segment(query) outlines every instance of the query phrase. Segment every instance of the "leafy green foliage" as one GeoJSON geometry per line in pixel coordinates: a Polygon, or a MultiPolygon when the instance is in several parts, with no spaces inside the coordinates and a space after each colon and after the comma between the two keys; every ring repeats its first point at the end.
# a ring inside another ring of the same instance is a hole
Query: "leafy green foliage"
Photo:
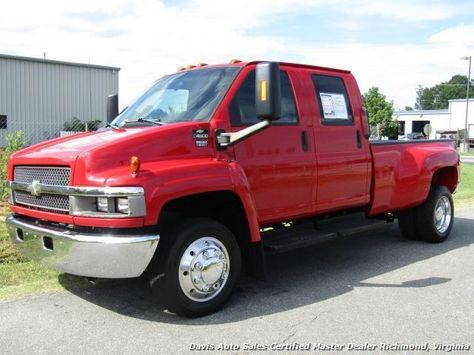
{"type": "Polygon", "coordinates": [[[3,182],[7,179],[7,169],[8,161],[11,155],[25,146],[25,139],[24,132],[20,130],[16,132],[7,134],[6,139],[7,143],[6,147],[2,150],[0,152],[0,193],[2,200],[6,199],[9,193],[3,182]]]}
{"type": "MultiPolygon", "coordinates": [[[[11,155],[25,146],[25,139],[23,131],[19,131],[7,134],[6,138],[7,144],[0,152],[0,192],[2,201],[0,204],[0,215],[3,222],[8,209],[7,205],[3,203],[8,198],[9,192],[4,183],[7,178],[7,173],[8,161],[11,155]]],[[[6,263],[19,262],[25,260],[14,248],[7,236],[5,223],[1,223],[0,228],[0,264],[6,263]]]]}
{"type": "Polygon", "coordinates": [[[397,138],[399,126],[397,122],[392,120],[393,112],[393,102],[388,102],[385,95],[382,94],[377,87],[371,87],[367,93],[363,94],[364,105],[366,109],[370,126],[375,126],[380,125],[380,131],[382,135],[392,138],[397,138]]]}
{"type": "MultiPolygon", "coordinates": [[[[417,95],[415,106],[416,109],[428,110],[433,109],[447,109],[449,105],[449,100],[466,98],[466,94],[468,78],[462,75],[454,75],[449,81],[440,83],[432,87],[425,88],[421,86],[418,86],[416,91],[417,95]]],[[[470,97],[474,97],[474,88],[472,80],[470,86],[470,97]]]]}

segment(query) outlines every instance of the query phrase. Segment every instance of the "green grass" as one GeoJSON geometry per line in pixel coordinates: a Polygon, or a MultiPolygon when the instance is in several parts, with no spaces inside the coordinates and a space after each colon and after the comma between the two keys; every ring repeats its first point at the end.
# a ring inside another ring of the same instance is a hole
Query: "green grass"
{"type": "Polygon", "coordinates": [[[59,273],[53,269],[32,261],[15,263],[0,264],[0,300],[3,300],[16,297],[47,292],[60,291],[66,288],[70,289],[86,287],[90,284],[83,278],[59,273]]]}
{"type": "Polygon", "coordinates": [[[471,152],[461,152],[460,155],[463,156],[474,156],[474,151],[469,151],[471,152]]]}
{"type": "Polygon", "coordinates": [[[69,275],[64,275],[59,278],[61,274],[53,269],[33,261],[29,261],[18,253],[11,242],[7,233],[4,221],[9,209],[5,203],[0,203],[0,300],[32,294],[61,290],[65,287],[70,288],[86,287],[89,284],[82,278],[69,275]]]}
{"type": "MultiPolygon", "coordinates": [[[[16,251],[9,238],[6,231],[6,227],[3,221],[8,213],[8,206],[4,203],[0,203],[0,300],[32,294],[64,290],[65,287],[69,289],[76,288],[83,288],[91,285],[83,278],[62,274],[48,267],[33,261],[29,261],[23,257],[16,251]]],[[[461,182],[454,197],[456,207],[461,207],[474,206],[474,165],[463,164],[461,167],[461,182]]]]}
{"type": "Polygon", "coordinates": [[[461,164],[461,180],[456,193],[454,195],[454,199],[456,206],[461,207],[474,206],[474,165],[470,164],[461,164]]]}

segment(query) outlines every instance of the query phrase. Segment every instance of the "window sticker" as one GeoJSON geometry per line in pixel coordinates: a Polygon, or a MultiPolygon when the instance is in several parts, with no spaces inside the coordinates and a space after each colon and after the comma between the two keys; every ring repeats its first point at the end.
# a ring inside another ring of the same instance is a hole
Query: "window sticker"
{"type": "Polygon", "coordinates": [[[343,94],[333,93],[325,93],[321,92],[320,97],[323,110],[324,119],[349,119],[347,108],[346,100],[343,94]]]}

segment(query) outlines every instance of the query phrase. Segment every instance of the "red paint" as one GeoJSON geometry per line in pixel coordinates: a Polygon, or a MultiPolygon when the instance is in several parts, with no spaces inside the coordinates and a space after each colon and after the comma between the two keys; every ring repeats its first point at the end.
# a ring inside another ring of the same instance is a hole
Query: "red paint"
{"type": "Polygon", "coordinates": [[[419,204],[426,198],[434,176],[437,183],[446,181],[454,191],[458,180],[459,157],[451,142],[441,142],[371,145],[365,137],[366,129],[361,97],[356,81],[350,72],[313,66],[281,63],[281,69],[287,71],[296,101],[299,120],[298,125],[272,126],[226,150],[217,150],[214,143],[214,130],[237,131],[243,127],[231,127],[228,106],[248,72],[255,67],[256,62],[231,64],[243,68],[209,122],[186,122],[153,127],[137,127],[76,135],[48,141],[25,149],[13,155],[9,164],[8,179],[12,180],[12,166],[17,165],[58,165],[71,167],[73,186],[142,186],[145,190],[147,213],[145,218],[108,219],[75,217],[16,206],[10,206],[14,212],[45,220],[87,226],[122,228],[156,224],[163,206],[174,199],[199,193],[217,191],[231,191],[237,195],[245,210],[252,241],[260,240],[259,227],[275,222],[316,215],[356,207],[365,207],[370,216],[399,210],[419,204]],[[321,74],[341,77],[347,90],[353,116],[353,126],[332,126],[323,124],[311,75],[321,74]],[[209,129],[209,147],[197,147],[192,137],[192,129],[209,129]],[[132,156],[140,157],[140,170],[136,176],[131,176],[129,163],[132,156]],[[303,152],[301,138],[303,130],[308,137],[308,150],[303,152]],[[361,132],[361,147],[357,146],[357,132],[361,132]]]}

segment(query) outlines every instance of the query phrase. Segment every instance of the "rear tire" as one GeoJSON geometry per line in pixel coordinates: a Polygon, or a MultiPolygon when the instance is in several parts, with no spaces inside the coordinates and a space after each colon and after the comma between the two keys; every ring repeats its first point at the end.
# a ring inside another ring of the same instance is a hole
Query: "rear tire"
{"type": "Polygon", "coordinates": [[[241,268],[241,256],[239,246],[232,232],[223,225],[211,219],[203,218],[186,219],[179,227],[163,233],[163,243],[160,243],[154,263],[149,271],[149,278],[150,286],[159,303],[168,310],[179,315],[189,317],[198,317],[210,314],[220,309],[229,299],[233,290],[241,268]]]}
{"type": "Polygon", "coordinates": [[[415,219],[415,223],[417,232],[420,237],[427,242],[438,243],[445,241],[448,237],[452,229],[454,218],[454,208],[451,193],[447,187],[434,185],[431,189],[430,193],[427,199],[422,205],[417,208],[415,219]]]}
{"type": "Polygon", "coordinates": [[[399,228],[402,234],[406,239],[413,240],[419,240],[421,239],[418,233],[415,225],[415,221],[416,209],[412,208],[399,212],[398,217],[398,222],[399,228]]]}

